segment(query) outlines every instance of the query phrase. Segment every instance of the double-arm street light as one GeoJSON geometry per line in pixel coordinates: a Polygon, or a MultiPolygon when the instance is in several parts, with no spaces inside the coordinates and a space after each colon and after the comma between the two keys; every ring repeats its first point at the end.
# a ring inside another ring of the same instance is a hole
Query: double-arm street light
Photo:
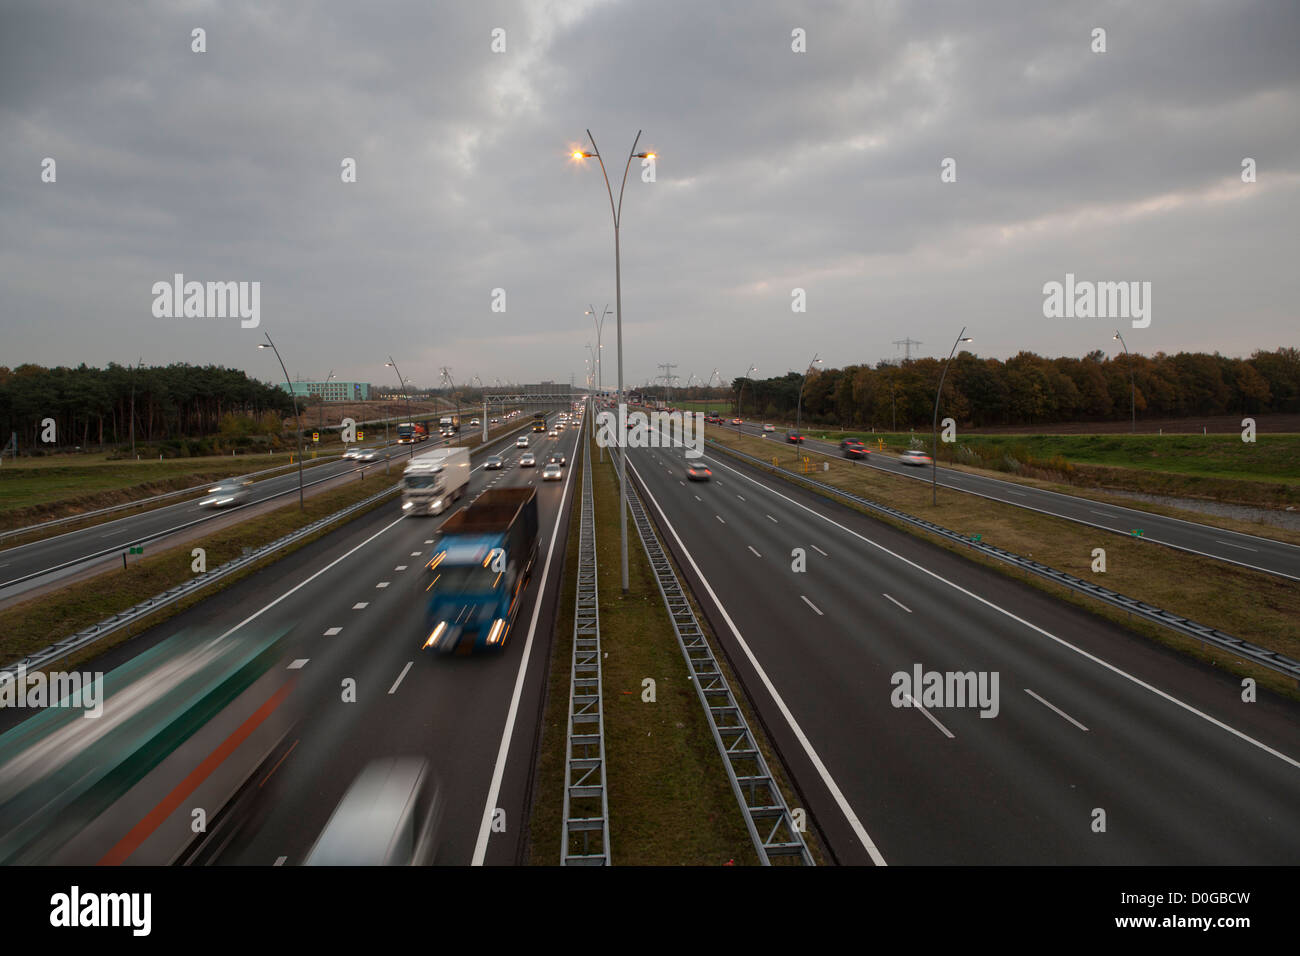
{"type": "MultiPolygon", "coordinates": [[[[585,314],[591,315],[595,324],[597,335],[597,346],[595,354],[594,371],[598,394],[603,390],[603,379],[600,359],[603,346],[601,340],[604,320],[610,313],[607,303],[602,313],[598,317],[592,304],[585,314]]],[[[599,460],[603,463],[603,446],[598,448],[599,460]]]]}
{"type": "Polygon", "coordinates": [[[965,330],[964,326],[953,346],[942,374],[936,396],[934,411],[932,461],[932,503],[937,506],[937,443],[938,439],[937,426],[938,409],[944,380],[958,344],[972,342],[973,338],[965,336],[965,330]]]}
{"type": "Polygon", "coordinates": [[[261,349],[270,348],[274,351],[282,367],[294,407],[297,442],[300,510],[304,510],[303,471],[302,430],[300,417],[296,400],[296,393],[290,380],[283,360],[268,333],[264,333],[267,339],[267,343],[259,343],[257,348],[261,349]]]}
{"type": "Polygon", "coordinates": [[[1124,350],[1129,372],[1131,388],[1131,432],[1135,434],[1135,383],[1133,365],[1130,354],[1127,349],[1126,345],[1120,332],[1117,329],[1112,340],[1119,340],[1124,350]]]}
{"type": "Polygon", "coordinates": [[[629,588],[627,530],[626,521],[627,500],[626,489],[626,452],[623,430],[625,414],[623,386],[623,349],[621,331],[621,262],[620,241],[621,207],[628,173],[632,158],[654,159],[655,153],[637,151],[641,130],[637,133],[626,163],[619,197],[616,206],[606,168],[589,128],[586,132],[593,148],[590,152],[577,150],[572,153],[572,159],[598,158],[610,202],[614,231],[616,286],[616,303],[618,386],[618,443],[620,448],[619,461],[621,570],[622,593],[626,594],[629,588]]]}
{"type": "MultiPolygon", "coordinates": [[[[399,379],[399,383],[406,397],[407,413],[407,422],[411,427],[411,448],[410,457],[414,457],[415,442],[414,423],[411,412],[411,404],[410,395],[408,387],[391,355],[385,367],[393,367],[399,379]]],[[[399,444],[401,439],[399,428],[399,444]]]]}
{"type": "Polygon", "coordinates": [[[798,398],[796,426],[796,433],[800,432],[801,414],[801,405],[802,393],[806,379],[813,366],[823,362],[816,353],[806,368],[801,384],[798,398]]]}

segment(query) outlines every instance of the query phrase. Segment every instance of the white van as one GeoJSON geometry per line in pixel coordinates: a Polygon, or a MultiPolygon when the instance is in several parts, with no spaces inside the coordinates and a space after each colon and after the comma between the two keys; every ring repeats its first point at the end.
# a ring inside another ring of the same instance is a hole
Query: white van
{"type": "Polygon", "coordinates": [[[462,447],[438,449],[415,457],[407,465],[402,478],[403,499],[402,510],[413,515],[438,515],[464,494],[468,484],[471,470],[469,449],[462,447]]]}

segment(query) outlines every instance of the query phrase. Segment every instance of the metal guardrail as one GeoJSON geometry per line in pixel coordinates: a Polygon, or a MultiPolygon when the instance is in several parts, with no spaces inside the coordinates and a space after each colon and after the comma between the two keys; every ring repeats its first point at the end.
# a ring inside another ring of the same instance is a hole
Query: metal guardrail
{"type": "Polygon", "coordinates": [[[561,865],[611,866],[603,718],[603,700],[592,477],[589,446],[581,450],[583,461],[583,485],[581,495],[579,541],[566,758],[561,865]]]}
{"type": "Polygon", "coordinates": [[[767,461],[727,447],[707,438],[708,444],[728,455],[750,462],[787,480],[803,483],[929,532],[1066,587],[1186,636],[1229,652],[1300,682],[1300,662],[1174,613],[1132,598],[1001,548],[965,536],[936,524],[798,473],[787,472],[767,461]]]}
{"type": "Polygon", "coordinates": [[[30,673],[91,644],[105,636],[142,619],[162,608],[181,600],[323,528],[400,490],[399,483],[333,514],[323,517],[272,542],[257,548],[216,568],[108,618],[21,660],[0,669],[0,674],[8,673],[16,677],[20,667],[30,673]]]}
{"type": "Polygon", "coordinates": [[[629,485],[627,502],[663,599],[711,731],[761,865],[770,865],[776,860],[792,860],[805,866],[816,865],[800,831],[795,826],[791,813],[722,672],[668,558],[658,540],[637,492],[629,485]]]}
{"type": "MultiPolygon", "coordinates": [[[[143,506],[163,501],[167,499],[195,493],[206,486],[211,486],[214,481],[208,481],[185,488],[92,511],[69,516],[15,529],[0,531],[0,540],[23,534],[113,513],[119,511],[143,506]]],[[[277,471],[295,468],[295,464],[291,463],[233,477],[251,478],[277,471]]],[[[341,458],[340,454],[313,459],[313,464],[322,464],[334,459],[341,458]]],[[[218,482],[224,479],[213,479],[218,482]]]]}

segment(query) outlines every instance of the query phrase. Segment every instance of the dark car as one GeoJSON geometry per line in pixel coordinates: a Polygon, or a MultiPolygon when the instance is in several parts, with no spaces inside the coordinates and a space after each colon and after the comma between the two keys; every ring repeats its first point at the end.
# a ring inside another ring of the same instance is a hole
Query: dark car
{"type": "Polygon", "coordinates": [[[692,463],[687,465],[686,470],[686,475],[688,480],[697,481],[708,481],[711,477],[711,471],[708,467],[701,463],[692,463]]]}
{"type": "Polygon", "coordinates": [[[561,453],[550,454],[547,460],[547,464],[557,464],[563,466],[567,465],[567,458],[561,453]]]}
{"type": "Polygon", "coordinates": [[[870,450],[865,445],[859,444],[852,444],[844,447],[844,457],[850,459],[856,460],[864,458],[870,454],[870,450]]]}
{"type": "Polygon", "coordinates": [[[853,438],[845,438],[840,443],[840,447],[843,449],[852,446],[861,446],[864,444],[861,440],[853,438]]]}
{"type": "Polygon", "coordinates": [[[805,436],[801,433],[796,431],[792,431],[787,434],[786,442],[793,443],[803,443],[805,440],[805,436]]]}
{"type": "Polygon", "coordinates": [[[485,470],[493,470],[502,469],[504,465],[504,461],[502,457],[497,455],[493,455],[488,457],[485,461],[484,466],[485,470]]]}

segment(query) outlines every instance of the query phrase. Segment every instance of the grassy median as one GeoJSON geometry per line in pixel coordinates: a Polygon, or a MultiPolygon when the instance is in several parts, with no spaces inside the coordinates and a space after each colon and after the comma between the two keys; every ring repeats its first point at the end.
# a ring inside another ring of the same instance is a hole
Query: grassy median
{"type": "MultiPolygon", "coordinates": [[[[1300,591],[1295,582],[1046,515],[947,489],[939,489],[938,506],[931,505],[931,489],[922,483],[864,465],[796,449],[785,442],[716,432],[711,435],[723,445],[760,458],[796,482],[801,468],[809,467],[808,477],[930,521],[968,537],[979,535],[981,540],[1124,594],[1163,608],[1291,657],[1300,659],[1300,591]],[[1094,548],[1105,549],[1106,573],[1093,573],[1094,548]]],[[[1280,693],[1300,699],[1293,681],[1267,669],[1248,664],[1234,656],[1120,611],[901,522],[879,518],[910,533],[920,535],[1168,645],[1256,680],[1280,693]]]]}
{"type": "MultiPolygon", "coordinates": [[[[753,865],[758,862],[684,662],[654,578],[629,517],[629,595],[621,594],[617,477],[606,454],[606,463],[593,462],[606,757],[612,860],[615,865],[753,865]],[[656,682],[654,703],[644,702],[642,680],[648,677],[656,682]]],[[[575,504],[569,535],[569,548],[559,608],[531,828],[530,863],[555,866],[560,858],[565,760],[580,508],[575,504]]],[[[587,453],[598,454],[594,445],[588,444],[587,453]]]]}

